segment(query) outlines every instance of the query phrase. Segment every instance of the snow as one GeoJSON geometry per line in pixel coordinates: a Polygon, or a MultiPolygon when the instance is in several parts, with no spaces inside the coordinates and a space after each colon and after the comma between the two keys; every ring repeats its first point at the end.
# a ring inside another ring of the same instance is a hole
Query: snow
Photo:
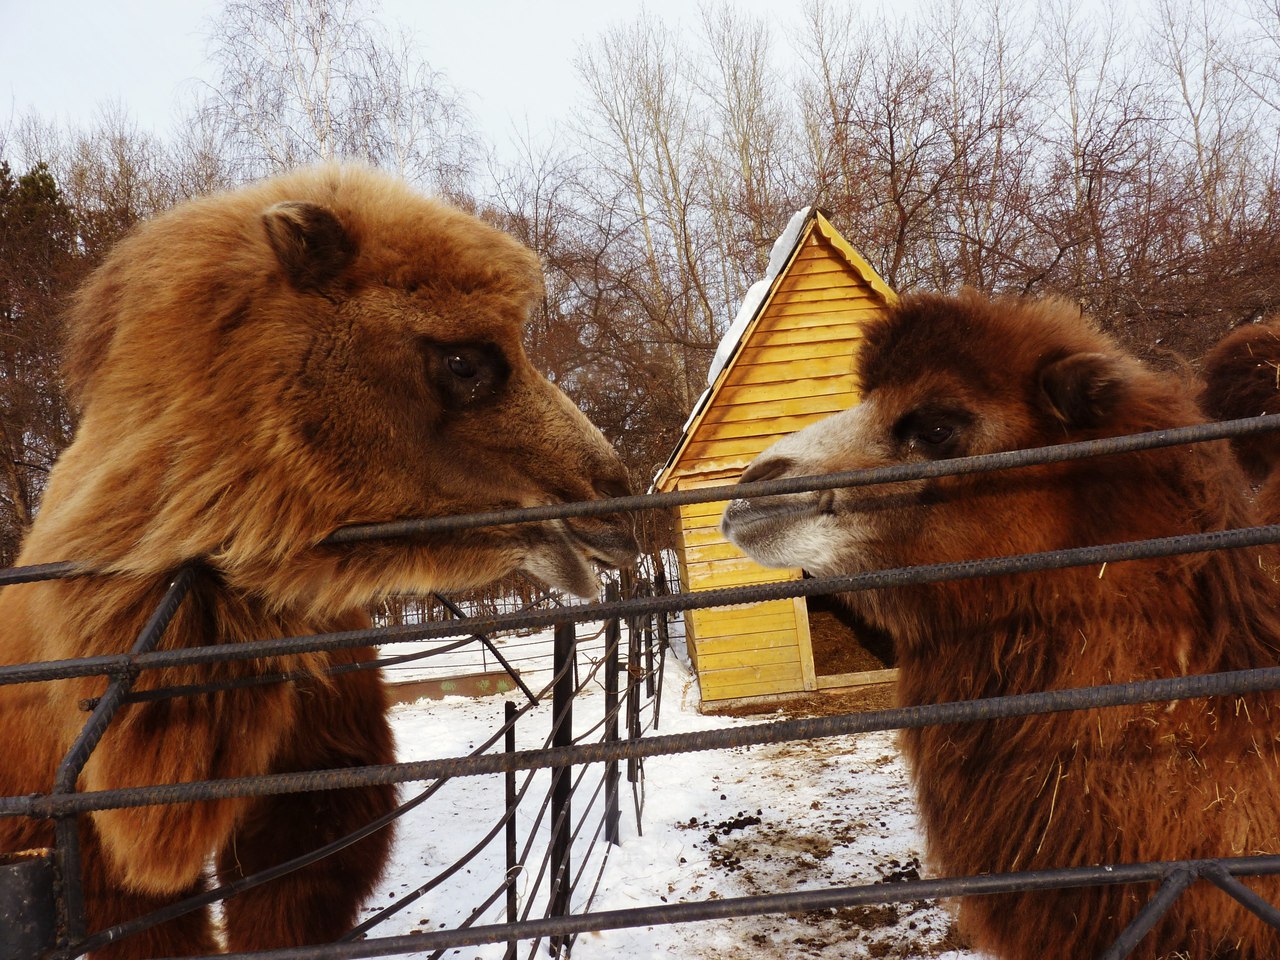
{"type": "MultiPolygon", "coordinates": [[[[735,317],[727,329],[719,344],[707,376],[708,387],[712,386],[723,369],[736,350],[747,327],[756,314],[774,282],[785,266],[809,217],[811,208],[804,207],[793,214],[783,232],[775,241],[771,249],[770,257],[764,276],[749,288],[735,317]]],[[[700,408],[702,400],[694,409],[700,408]]]]}
{"type": "MultiPolygon", "coordinates": [[[[907,775],[891,733],[876,733],[835,739],[650,758],[644,762],[644,813],[638,830],[632,794],[623,767],[621,845],[611,849],[592,911],[871,882],[913,874],[923,856],[907,775]]],[[[613,931],[580,936],[572,951],[576,960],[681,956],[719,960],[743,957],[879,957],[977,960],[979,955],[953,947],[950,914],[937,904],[923,902],[794,916],[770,916],[613,931]]],[[[454,779],[401,822],[391,870],[366,909],[366,916],[419,886],[472,847],[500,819],[505,805],[502,776],[454,779]]],[[[506,695],[475,699],[454,697],[394,707],[391,717],[402,761],[466,755],[501,726],[506,695]]],[[[472,864],[369,933],[376,937],[457,926],[499,886],[505,865],[501,835],[472,864]]],[[[659,733],[715,729],[762,720],[706,716],[699,712],[696,681],[675,651],[667,657],[659,733]]],[[[549,831],[545,820],[534,830],[533,818],[548,788],[550,773],[538,771],[517,817],[519,844],[531,846],[530,864],[539,864],[549,831]]],[[[501,641],[540,649],[526,659],[522,675],[536,692],[549,681],[550,633],[501,641]]],[[[594,680],[575,702],[575,734],[584,733],[603,716],[603,690],[594,680]]],[[[541,747],[549,730],[550,704],[535,710],[516,727],[520,749],[541,747]]],[[[452,950],[446,956],[495,960],[505,955],[503,943],[452,950]]],[[[571,907],[581,913],[598,869],[600,844],[571,907]]],[[[579,627],[584,640],[583,676],[600,653],[591,647],[593,628],[579,627]]],[[[500,897],[477,923],[504,922],[506,900],[500,897]]],[[[582,807],[600,776],[596,765],[583,780],[582,807]]],[[[589,823],[575,848],[575,863],[594,826],[589,823]]],[[[406,798],[423,788],[420,783],[402,787],[406,798]]],[[[530,883],[524,877],[520,905],[523,910],[530,883]]],[[[539,898],[531,915],[539,916],[546,907],[539,898]]],[[[526,941],[517,956],[531,956],[526,941]]]]}
{"type": "MultiPolygon", "coordinates": [[[[770,256],[764,276],[750,287],[745,295],[737,313],[721,338],[707,374],[707,387],[697,400],[681,429],[681,437],[687,435],[695,420],[707,403],[716,380],[735,353],[745,332],[788,260],[810,215],[812,207],[804,207],[793,214],[788,223],[771,248],[770,256]]],[[[669,460],[655,477],[654,483],[669,464],[669,460]]]]}

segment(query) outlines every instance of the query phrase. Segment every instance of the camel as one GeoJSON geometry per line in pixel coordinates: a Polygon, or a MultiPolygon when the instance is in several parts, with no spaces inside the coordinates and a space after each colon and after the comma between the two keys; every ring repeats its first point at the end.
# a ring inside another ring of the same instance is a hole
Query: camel
{"type": "MultiPolygon", "coordinates": [[[[932,869],[944,876],[1132,862],[1280,853],[1280,771],[1276,766],[1280,703],[1273,693],[1083,711],[904,731],[901,744],[909,761],[932,869]]],[[[923,462],[1202,423],[1189,383],[1141,364],[1072,305],[1061,301],[990,300],[968,291],[959,296],[911,295],[869,326],[856,364],[865,393],[860,404],[780,440],[755,459],[741,482],[923,462]]],[[[842,601],[894,637],[900,671],[898,697],[913,705],[1280,664],[1280,618],[1262,550],[1238,550],[845,594],[842,601]]],[[[725,533],[757,562],[825,576],[1250,526],[1254,520],[1246,483],[1223,441],[977,475],[732,501],[722,519],[725,533]]],[[[959,905],[959,928],[976,946],[1003,960],[1060,960],[1101,955],[1154,893],[1154,883],[970,897],[959,905]]],[[[1187,890],[1131,956],[1256,960],[1280,956],[1280,934],[1205,881],[1187,890]]],[[[1280,901],[1280,881],[1258,877],[1247,882],[1270,902],[1280,901]]]]}
{"type": "MultiPolygon", "coordinates": [[[[195,585],[163,637],[162,650],[357,629],[370,624],[364,609],[377,594],[464,590],[521,569],[552,586],[589,597],[597,591],[596,566],[628,564],[637,549],[626,518],[548,521],[331,547],[325,536],[344,525],[606,498],[628,491],[625,467],[601,434],[562,392],[534,369],[521,346],[522,323],[542,292],[539,261],[525,246],[472,216],[365,167],[334,165],[300,171],[186,203],[139,227],[116,247],[78,292],[69,310],[65,374],[80,420],[74,440],[56,464],[18,564],[73,560],[85,575],[0,591],[0,662],[17,663],[127,652],[179,567],[196,566],[195,585]]],[[[368,648],[143,672],[137,691],[298,672],[303,679],[129,704],[114,718],[77,785],[90,790],[385,763],[395,759],[383,683],[376,669],[327,676],[329,668],[373,659],[368,648]]],[[[375,787],[102,811],[82,818],[80,828],[88,931],[96,931],[206,889],[212,877],[228,882],[300,855],[393,809],[395,788],[375,787]]],[[[391,832],[385,829],[316,864],[231,899],[225,906],[225,942],[219,942],[208,910],[198,910],[99,951],[114,960],[325,943],[348,931],[387,861],[391,832]]],[[[7,739],[0,795],[48,792],[60,759],[86,720],[77,703],[104,692],[104,677],[0,687],[0,720],[7,739]]],[[[48,846],[53,832],[46,821],[0,819],[0,851],[48,846]]]]}

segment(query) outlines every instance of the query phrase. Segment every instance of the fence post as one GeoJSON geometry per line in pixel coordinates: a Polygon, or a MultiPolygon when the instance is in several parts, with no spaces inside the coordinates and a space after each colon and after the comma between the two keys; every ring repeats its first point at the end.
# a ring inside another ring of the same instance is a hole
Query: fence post
{"type": "MultiPolygon", "coordinates": [[[[570,860],[572,767],[566,766],[553,769],[551,779],[551,856],[552,869],[549,917],[559,917],[568,915],[571,884],[570,860]]],[[[572,711],[575,688],[574,675],[576,633],[574,622],[557,624],[554,631],[553,664],[556,677],[553,688],[553,747],[568,747],[572,741],[572,711]]],[[[551,955],[558,956],[567,938],[551,937],[549,944],[551,955]]]]}
{"type": "MultiPolygon", "coordinates": [[[[60,814],[55,817],[53,859],[60,887],[57,899],[60,912],[60,936],[67,941],[59,946],[71,946],[85,936],[85,913],[79,821],[77,814],[60,814]]],[[[138,674],[136,668],[130,667],[111,676],[105,691],[97,700],[88,719],[57,767],[51,795],[75,794],[80,774],[134,685],[138,674]]],[[[168,626],[196,579],[196,565],[188,564],[178,570],[129,651],[130,656],[152,651],[158,646],[168,626]]]]}
{"type": "MultiPolygon", "coordinates": [[[[627,622],[628,645],[627,668],[627,734],[629,739],[638,739],[641,735],[640,712],[640,675],[643,671],[640,653],[640,643],[636,620],[630,617],[627,622]]],[[[639,760],[630,756],[627,761],[628,777],[629,782],[636,783],[638,779],[639,760]]]]}
{"type": "MultiPolygon", "coordinates": [[[[605,628],[605,720],[604,739],[606,743],[619,741],[619,670],[620,620],[615,616],[607,622],[605,628]]],[[[619,764],[616,759],[606,762],[605,773],[606,815],[605,828],[605,841],[616,845],[620,843],[619,829],[620,815],[619,783],[620,779],[619,764]]],[[[618,600],[619,592],[616,584],[610,582],[606,587],[606,603],[618,600]]]]}
{"type": "Polygon", "coordinates": [[[54,868],[48,850],[0,856],[0,960],[35,960],[55,945],[57,920],[54,889],[54,868]]]}
{"type": "MultiPolygon", "coordinates": [[[[662,695],[662,684],[666,653],[670,643],[667,613],[656,614],[657,641],[658,645],[658,673],[654,703],[654,724],[655,730],[659,726],[662,695]]],[[[665,575],[660,571],[655,580],[655,596],[666,596],[670,592],[665,575]]]]}
{"type": "Polygon", "coordinates": [[[643,630],[646,696],[652,700],[655,696],[655,685],[654,628],[654,617],[651,613],[645,617],[643,630]]]}
{"type": "MultiPolygon", "coordinates": [[[[517,880],[520,868],[517,862],[516,808],[517,800],[516,773],[510,769],[505,776],[506,810],[509,818],[506,827],[505,835],[507,888],[506,895],[507,919],[510,924],[518,921],[517,880]]],[[[515,724],[517,709],[513,701],[505,701],[505,751],[512,755],[516,750],[515,724]]],[[[506,948],[505,960],[516,960],[518,941],[510,940],[506,948]]]]}

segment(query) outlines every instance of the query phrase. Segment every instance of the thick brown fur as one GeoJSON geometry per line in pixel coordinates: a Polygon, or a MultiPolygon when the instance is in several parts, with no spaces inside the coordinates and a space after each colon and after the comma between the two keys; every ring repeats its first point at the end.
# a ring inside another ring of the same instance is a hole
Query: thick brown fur
{"type": "MultiPolygon", "coordinates": [[[[940,875],[995,873],[1068,866],[1280,853],[1280,700],[1261,693],[904,731],[932,867],[940,875]]],[[[866,391],[863,404],[784,439],[756,459],[743,481],[933,460],[1138,432],[1202,421],[1190,384],[1144,367],[1067,303],[996,301],[966,295],[909,297],[869,329],[858,369],[866,391]]],[[[1275,665],[1280,662],[1276,588],[1256,550],[1240,550],[846,595],[847,602],[896,639],[902,703],[921,704],[1275,665]]],[[[724,529],[761,562],[831,575],[1242,527],[1253,522],[1247,484],[1222,443],[980,475],[732,503],[724,529]]],[[[1155,891],[1152,884],[965,898],[960,908],[962,929],[977,946],[1004,960],[1063,960],[1101,955],[1155,891]]],[[[1280,934],[1203,880],[1183,896],[1131,956],[1262,960],[1280,956],[1280,934]]],[[[1280,881],[1266,877],[1247,882],[1272,902],[1280,901],[1280,881]]]]}
{"type": "MultiPolygon", "coordinates": [[[[1202,403],[1210,417],[1221,420],[1238,419],[1280,413],[1280,317],[1272,317],[1266,322],[1240,327],[1223,339],[1205,358],[1203,373],[1205,384],[1202,403]]],[[[1259,484],[1258,509],[1261,516],[1272,523],[1280,521],[1280,432],[1268,432],[1232,440],[1233,448],[1252,479],[1259,484]]]]}
{"type": "MultiPolygon", "coordinates": [[[[625,469],[597,430],[530,365],[521,347],[521,325],[541,290],[538,260],[523,246],[474,218],[365,168],[331,167],[299,172],[184,205],[141,227],[119,245],[79,293],[71,310],[67,378],[82,415],[76,438],[55,468],[19,564],[75,560],[90,576],[7,588],[0,595],[0,662],[16,664],[128,651],[179,566],[198,563],[198,580],[160,645],[172,649],[359,628],[369,624],[362,607],[380,592],[466,589],[519,568],[580,594],[593,590],[592,561],[626,562],[635,544],[621,519],[540,523],[337,548],[318,544],[344,524],[587,499],[625,492],[625,469]]],[[[311,679],[161,700],[122,708],[84,770],[78,787],[89,790],[389,762],[395,756],[378,672],[320,675],[328,666],[368,659],[371,651],[358,650],[143,672],[136,687],[150,689],[299,670],[311,679]]],[[[390,810],[395,789],[377,788],[105,811],[82,819],[88,930],[98,930],[204,888],[209,858],[226,881],[304,853],[390,810]]],[[[241,895],[227,903],[227,947],[244,950],[327,941],[349,929],[386,863],[391,831],[384,830],[309,868],[241,895]]],[[[105,680],[92,678],[0,688],[0,721],[6,737],[0,795],[49,791],[59,761],[87,718],[77,703],[102,692],[105,680]]],[[[208,912],[202,910],[101,951],[113,959],[203,953],[217,948],[208,912]]],[[[49,845],[53,831],[46,822],[0,819],[0,852],[49,845]]]]}

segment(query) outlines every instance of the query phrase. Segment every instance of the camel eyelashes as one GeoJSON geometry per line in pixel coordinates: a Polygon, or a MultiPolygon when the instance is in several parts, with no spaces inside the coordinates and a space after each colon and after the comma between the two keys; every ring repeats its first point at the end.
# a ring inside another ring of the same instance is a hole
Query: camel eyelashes
{"type": "Polygon", "coordinates": [[[948,425],[936,425],[923,429],[917,434],[917,438],[925,443],[932,445],[937,445],[945,442],[950,439],[954,434],[954,428],[948,425]]]}
{"type": "Polygon", "coordinates": [[[460,343],[441,343],[424,339],[422,344],[427,378],[437,393],[446,409],[458,410],[496,398],[509,379],[510,367],[501,349],[492,343],[482,342],[460,343]]]}
{"type": "Polygon", "coordinates": [[[893,435],[900,442],[929,457],[943,457],[953,455],[960,441],[962,429],[971,423],[973,417],[964,411],[947,408],[920,408],[906,414],[898,420],[893,429],[893,435]]]}

